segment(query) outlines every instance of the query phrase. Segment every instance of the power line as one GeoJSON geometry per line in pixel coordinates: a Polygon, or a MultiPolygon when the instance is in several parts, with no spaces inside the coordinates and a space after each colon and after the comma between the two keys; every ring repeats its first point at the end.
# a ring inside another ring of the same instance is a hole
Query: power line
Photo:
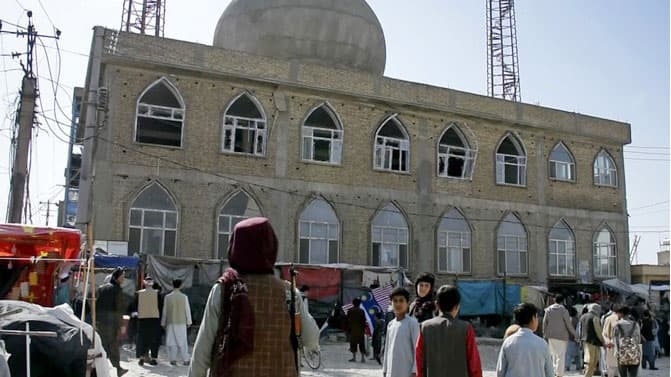
{"type": "Polygon", "coordinates": [[[659,202],[646,205],[629,209],[630,211],[647,208],[670,203],[669,199],[665,201],[659,202]]]}
{"type": "Polygon", "coordinates": [[[670,162],[671,160],[671,159],[662,159],[644,158],[630,158],[626,157],[623,159],[627,160],[640,161],[651,161],[666,162],[670,162]]]}
{"type": "Polygon", "coordinates": [[[667,152],[648,152],[634,151],[630,151],[626,150],[623,152],[628,153],[638,154],[649,155],[653,155],[670,156],[671,154],[667,152]]]}
{"type": "MultiPolygon", "coordinates": [[[[66,49],[60,48],[60,51],[71,54],[76,55],[87,58],[90,56],[88,54],[75,51],[66,49]]],[[[47,46],[45,46],[45,48],[50,49],[56,49],[55,47],[47,46]]]]}
{"type": "MultiPolygon", "coordinates": [[[[124,149],[129,150],[141,155],[154,158],[160,161],[175,165],[184,169],[201,173],[228,180],[233,184],[242,184],[256,187],[289,195],[301,197],[305,199],[311,199],[316,198],[316,195],[308,193],[302,193],[296,190],[288,190],[253,182],[248,181],[193,166],[134,148],[123,143],[108,139],[99,135],[97,139],[106,143],[119,146],[124,149]]],[[[375,207],[329,199],[329,202],[336,204],[380,212],[385,211],[384,208],[375,207]]],[[[402,211],[402,213],[418,217],[423,217],[435,219],[443,219],[444,215],[432,215],[430,214],[402,211]]],[[[628,231],[627,232],[611,230],[615,233],[625,234],[636,233],[650,233],[659,234],[668,233],[668,230],[661,231],[653,230],[628,231]]],[[[517,222],[495,219],[468,218],[469,221],[502,223],[506,222],[513,223],[517,222]]],[[[523,226],[529,228],[552,229],[555,227],[536,224],[532,224],[524,223],[520,222],[523,226]]],[[[582,231],[594,232],[594,229],[578,228],[572,228],[573,231],[579,230],[582,231]]],[[[398,202],[403,202],[412,204],[416,203],[399,200],[398,202]]]]}
{"type": "Polygon", "coordinates": [[[661,146],[639,146],[629,145],[625,145],[624,148],[627,149],[668,149],[666,150],[671,149],[671,147],[661,146]]]}
{"type": "MultiPolygon", "coordinates": [[[[23,26],[13,23],[3,19],[0,19],[0,23],[9,25],[13,27],[19,28],[25,30],[27,30],[27,28],[23,26]]],[[[26,10],[25,7],[24,10],[26,10]]]]}

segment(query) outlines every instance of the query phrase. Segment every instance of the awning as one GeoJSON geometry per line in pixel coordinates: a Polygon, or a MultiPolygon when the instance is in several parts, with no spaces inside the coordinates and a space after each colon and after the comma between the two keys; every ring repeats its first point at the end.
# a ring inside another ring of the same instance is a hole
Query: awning
{"type": "Polygon", "coordinates": [[[630,285],[618,279],[611,279],[603,281],[602,280],[602,285],[603,285],[608,288],[616,291],[623,294],[630,295],[635,293],[632,289],[630,285]]]}
{"type": "Polygon", "coordinates": [[[649,300],[649,286],[646,284],[634,284],[630,286],[633,292],[638,296],[642,298],[647,301],[649,300]]]}
{"type": "Polygon", "coordinates": [[[0,224],[0,258],[7,258],[55,257],[62,259],[78,259],[80,252],[80,240],[81,236],[79,230],[66,228],[58,228],[36,227],[30,225],[12,224],[0,224]]]}
{"type": "Polygon", "coordinates": [[[137,269],[140,262],[140,259],[136,256],[125,256],[109,255],[95,254],[95,268],[111,268],[122,267],[128,269],[137,269]]]}

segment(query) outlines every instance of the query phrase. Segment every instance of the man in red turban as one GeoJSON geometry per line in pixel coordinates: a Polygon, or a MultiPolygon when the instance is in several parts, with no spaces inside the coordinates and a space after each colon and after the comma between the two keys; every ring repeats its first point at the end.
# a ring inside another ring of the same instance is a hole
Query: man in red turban
{"type": "Polygon", "coordinates": [[[250,218],[239,223],[235,226],[229,247],[228,256],[229,267],[211,290],[195,345],[188,377],[206,377],[208,369],[212,377],[297,377],[299,373],[295,361],[295,352],[291,340],[291,323],[287,301],[287,284],[272,274],[278,251],[278,240],[267,218],[250,218]]]}

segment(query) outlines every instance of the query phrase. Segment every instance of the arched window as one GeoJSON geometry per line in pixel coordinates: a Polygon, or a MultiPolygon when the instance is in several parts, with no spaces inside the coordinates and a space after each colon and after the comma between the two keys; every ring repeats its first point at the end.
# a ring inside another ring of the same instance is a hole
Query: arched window
{"type": "Polygon", "coordinates": [[[611,277],[616,276],[617,253],[616,240],[614,235],[610,229],[606,227],[604,227],[595,234],[594,241],[593,266],[595,277],[611,277]]]}
{"type": "Polygon", "coordinates": [[[500,143],[496,153],[496,180],[497,184],[502,184],[520,186],[526,186],[526,167],[527,161],[524,149],[520,141],[510,133],[500,143]]]}
{"type": "Polygon", "coordinates": [[[228,199],[219,212],[217,224],[217,242],[215,259],[227,259],[227,254],[231,235],[236,224],[241,221],[248,218],[262,216],[260,209],[254,199],[253,199],[243,191],[238,191],[228,199]]]}
{"type": "Polygon", "coordinates": [[[440,272],[455,273],[470,273],[471,257],[471,231],[469,226],[462,214],[457,209],[451,209],[442,219],[438,229],[438,269],[440,272]]]}
{"type": "Polygon", "coordinates": [[[299,221],[299,263],[323,264],[330,263],[337,263],[339,251],[339,221],[332,207],[325,200],[319,199],[315,199],[302,211],[299,221]]]}
{"type": "Polygon", "coordinates": [[[513,214],[507,214],[499,225],[497,235],[498,265],[498,273],[501,275],[524,275],[528,273],[527,260],[528,249],[527,246],[527,233],[519,219],[513,214]]]}
{"type": "Polygon", "coordinates": [[[550,174],[550,178],[562,181],[575,181],[575,163],[572,155],[563,143],[559,142],[553,149],[549,158],[550,174]]]}
{"type": "Polygon", "coordinates": [[[576,252],[574,235],[568,224],[563,219],[553,227],[549,235],[549,253],[548,257],[549,263],[549,274],[555,276],[575,276],[575,270],[576,252]]]}
{"type": "Polygon", "coordinates": [[[140,96],[137,103],[135,141],[139,143],[152,144],[165,146],[182,147],[182,136],[185,107],[181,96],[175,86],[166,79],[161,78],[149,86],[140,96]]]}
{"type": "Polygon", "coordinates": [[[374,152],[374,168],[378,170],[383,170],[395,172],[409,172],[410,144],[409,137],[404,127],[396,117],[390,117],[381,125],[376,134],[374,152]]]}
{"type": "Polygon", "coordinates": [[[232,101],[225,112],[224,119],[222,147],[222,152],[246,154],[260,156],[264,156],[265,154],[267,132],[266,119],[262,109],[257,100],[247,93],[243,93],[232,101]]]}
{"type": "Polygon", "coordinates": [[[407,269],[408,265],[408,227],[405,218],[398,208],[392,204],[389,204],[381,210],[375,216],[372,223],[372,262],[374,266],[402,267],[407,269]]]}
{"type": "Polygon", "coordinates": [[[303,123],[302,132],[303,141],[302,156],[303,160],[308,161],[321,162],[331,164],[341,164],[343,133],[342,127],[334,111],[326,104],[322,104],[311,111],[303,123]]]}
{"type": "Polygon", "coordinates": [[[444,132],[440,139],[438,147],[438,176],[443,177],[466,179],[471,179],[473,171],[477,151],[471,149],[466,138],[461,131],[455,124],[451,124],[444,132]]]}
{"type": "Polygon", "coordinates": [[[594,185],[604,186],[617,187],[617,170],[616,165],[609,153],[602,149],[598,154],[594,162],[594,185]]]}
{"type": "Polygon", "coordinates": [[[176,250],[178,211],[171,197],[162,186],[155,182],[144,188],[132,203],[130,210],[129,231],[129,253],[134,253],[156,255],[175,256],[176,250]]]}

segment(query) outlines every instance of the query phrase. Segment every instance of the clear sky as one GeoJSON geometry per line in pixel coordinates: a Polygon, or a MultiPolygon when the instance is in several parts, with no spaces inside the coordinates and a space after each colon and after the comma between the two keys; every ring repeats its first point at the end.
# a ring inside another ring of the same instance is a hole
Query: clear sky
{"type": "MultiPolygon", "coordinates": [[[[632,127],[632,144],[625,148],[626,181],[632,243],[635,235],[641,235],[638,263],[655,263],[659,241],[669,235],[669,2],[660,0],[630,1],[596,0],[569,0],[561,2],[541,1],[518,1],[516,10],[522,101],[631,123],[632,127]]],[[[34,143],[30,186],[34,224],[45,224],[47,201],[62,200],[67,151],[68,119],[54,104],[54,86],[60,106],[69,117],[73,86],[83,86],[93,25],[119,28],[124,0],[4,0],[0,4],[0,19],[25,26],[27,19],[24,8],[32,10],[38,31],[45,34],[53,33],[53,24],[61,30],[60,81],[56,78],[60,59],[53,41],[44,40],[45,48],[37,48],[37,62],[43,109],[46,117],[59,120],[62,124],[41,117],[41,128],[34,143]],[[52,85],[48,65],[54,79],[60,86],[52,85]]],[[[485,0],[369,0],[384,29],[387,45],[386,76],[482,94],[486,94],[485,0]]],[[[22,74],[17,60],[5,55],[15,51],[25,52],[25,40],[4,33],[0,38],[0,181],[0,212],[4,219],[10,178],[9,143],[12,116],[22,74]]],[[[198,0],[167,2],[165,37],[210,44],[216,23],[229,1],[198,0]]],[[[50,224],[54,226],[56,207],[52,206],[50,224]]],[[[16,30],[5,23],[2,30],[16,30]]]]}

